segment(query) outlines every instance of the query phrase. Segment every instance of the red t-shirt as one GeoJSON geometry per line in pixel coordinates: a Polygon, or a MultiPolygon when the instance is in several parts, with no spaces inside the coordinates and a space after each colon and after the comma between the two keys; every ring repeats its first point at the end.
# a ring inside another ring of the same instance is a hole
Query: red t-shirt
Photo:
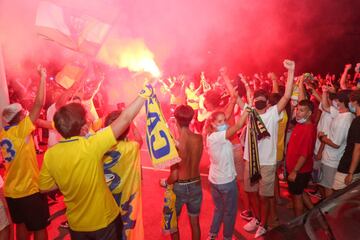
{"type": "Polygon", "coordinates": [[[293,170],[300,156],[305,156],[306,160],[304,164],[299,171],[299,173],[307,173],[313,171],[313,153],[315,145],[316,137],[316,129],[315,124],[312,123],[308,124],[296,124],[291,135],[290,139],[288,143],[286,155],[286,166],[289,173],[293,170]]]}

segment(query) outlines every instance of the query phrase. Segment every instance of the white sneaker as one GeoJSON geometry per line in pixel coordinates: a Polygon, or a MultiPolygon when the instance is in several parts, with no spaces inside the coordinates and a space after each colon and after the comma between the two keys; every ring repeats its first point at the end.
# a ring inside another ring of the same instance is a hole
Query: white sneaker
{"type": "Polygon", "coordinates": [[[263,226],[259,225],[255,234],[255,238],[257,238],[265,234],[266,232],[266,230],[263,226]]]}
{"type": "Polygon", "coordinates": [[[251,232],[257,229],[260,223],[254,216],[251,221],[250,220],[247,224],[246,223],[243,227],[244,230],[248,232],[251,232]]]}

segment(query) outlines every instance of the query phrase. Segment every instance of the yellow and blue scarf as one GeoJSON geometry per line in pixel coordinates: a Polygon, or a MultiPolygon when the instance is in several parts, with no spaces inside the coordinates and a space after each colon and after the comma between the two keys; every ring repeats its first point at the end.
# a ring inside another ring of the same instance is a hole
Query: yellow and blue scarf
{"type": "Polygon", "coordinates": [[[172,165],[181,161],[176,150],[176,146],[166,122],[163,116],[159,102],[155,94],[147,98],[145,105],[146,109],[146,141],[150,155],[152,163],[155,168],[163,168],[168,167],[172,165]]]}

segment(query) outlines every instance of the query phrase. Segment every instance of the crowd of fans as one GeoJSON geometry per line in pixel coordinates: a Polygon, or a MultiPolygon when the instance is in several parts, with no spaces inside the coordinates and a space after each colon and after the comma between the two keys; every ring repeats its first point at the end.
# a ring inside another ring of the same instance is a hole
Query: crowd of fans
{"type": "MultiPolygon", "coordinates": [[[[295,76],[295,62],[286,59],[283,64],[287,71],[279,76],[274,73],[263,74],[257,73],[250,77],[240,74],[233,78],[229,76],[226,68],[221,68],[216,81],[210,81],[202,71],[198,79],[189,80],[185,75],[174,76],[152,83],[152,87],[148,85],[132,103],[107,115],[106,104],[99,92],[104,77],[84,89],[84,82],[79,81],[67,90],[46,81],[47,75],[44,67],[38,68],[41,78],[38,88],[29,88],[32,93],[27,95],[31,103],[10,86],[9,91],[11,104],[3,109],[2,118],[5,124],[0,135],[4,172],[4,184],[0,181],[4,194],[0,202],[0,239],[9,239],[10,219],[16,226],[16,239],[26,239],[32,231],[35,239],[47,239],[46,229],[48,225],[49,211],[44,193],[59,189],[64,196],[72,239],[120,239],[122,223],[117,204],[104,181],[104,173],[97,163],[113,145],[122,145],[131,124],[147,98],[156,91],[159,96],[163,110],[170,109],[169,113],[165,114],[172,133],[178,145],[178,151],[182,162],[171,167],[170,177],[159,182],[163,186],[173,185],[176,196],[176,214],[180,215],[183,203],[187,205],[193,239],[200,239],[199,215],[201,210],[202,196],[199,165],[203,150],[207,151],[210,161],[208,178],[215,207],[211,226],[208,235],[208,239],[217,239],[222,223],[224,239],[232,239],[238,208],[242,209],[239,216],[248,221],[242,228],[258,237],[278,225],[281,215],[276,212],[276,204],[281,203],[279,181],[286,181],[295,216],[299,216],[316,203],[310,196],[326,198],[360,178],[360,64],[355,65],[353,77],[349,72],[353,67],[347,63],[341,76],[306,73],[295,76]],[[40,172],[34,150],[41,154],[40,144],[47,140],[48,149],[40,172]],[[44,110],[46,87],[51,93],[44,110]],[[80,164],[82,158],[93,159],[93,163],[80,164]],[[58,161],[60,155],[66,154],[67,161],[58,161]],[[81,178],[75,179],[70,176],[75,172],[81,178]],[[183,192],[183,186],[187,186],[191,193],[183,192]],[[314,191],[306,191],[310,182],[314,191]],[[102,202],[101,209],[96,205],[95,201],[102,202]],[[84,195],[92,202],[83,200],[84,195]],[[86,181],[86,188],[82,185],[86,181]]],[[[132,138],[140,144],[130,146],[138,150],[142,143],[141,134],[131,126],[132,138]]],[[[171,237],[178,240],[179,234],[174,232],[171,237]]]]}

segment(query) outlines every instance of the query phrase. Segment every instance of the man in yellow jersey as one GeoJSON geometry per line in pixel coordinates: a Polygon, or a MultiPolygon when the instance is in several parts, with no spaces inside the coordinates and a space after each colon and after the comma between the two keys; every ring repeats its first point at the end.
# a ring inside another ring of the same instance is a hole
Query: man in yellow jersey
{"type": "Polygon", "coordinates": [[[111,125],[92,135],[87,135],[86,111],[82,105],[78,103],[71,103],[60,108],[55,114],[54,119],[55,127],[64,139],[49,149],[45,152],[44,160],[40,174],[40,189],[45,192],[53,190],[58,188],[62,193],[64,197],[64,202],[67,208],[66,213],[70,228],[71,239],[97,239],[116,240],[121,239],[122,225],[120,210],[115,201],[106,183],[103,168],[102,156],[116,143],[116,139],[126,130],[145,102],[145,99],[153,94],[153,88],[148,84],[144,88],[139,95],[122,113],[111,125]]]}
{"type": "Polygon", "coordinates": [[[4,193],[12,220],[16,225],[16,240],[29,239],[30,232],[34,232],[34,240],[43,239],[47,239],[47,233],[46,228],[49,224],[49,211],[46,198],[39,192],[39,169],[35,151],[35,147],[31,133],[35,128],[34,124],[38,117],[42,108],[45,98],[46,69],[40,66],[38,67],[41,77],[38,90],[33,107],[28,115],[19,103],[12,104],[4,108],[2,114],[3,121],[8,124],[1,130],[0,137],[0,144],[3,156],[4,156],[6,169],[5,176],[4,193]]]}
{"type": "MultiPolygon", "coordinates": [[[[142,216],[141,182],[141,172],[140,149],[143,142],[142,137],[134,125],[130,125],[117,139],[117,144],[106,153],[103,159],[105,176],[109,187],[120,209],[123,223],[123,239],[134,240],[143,240],[144,238],[142,216]],[[128,135],[133,135],[132,139],[128,139],[128,135]]],[[[105,126],[108,126],[121,115],[121,109],[110,113],[105,119],[105,126]]]]}

